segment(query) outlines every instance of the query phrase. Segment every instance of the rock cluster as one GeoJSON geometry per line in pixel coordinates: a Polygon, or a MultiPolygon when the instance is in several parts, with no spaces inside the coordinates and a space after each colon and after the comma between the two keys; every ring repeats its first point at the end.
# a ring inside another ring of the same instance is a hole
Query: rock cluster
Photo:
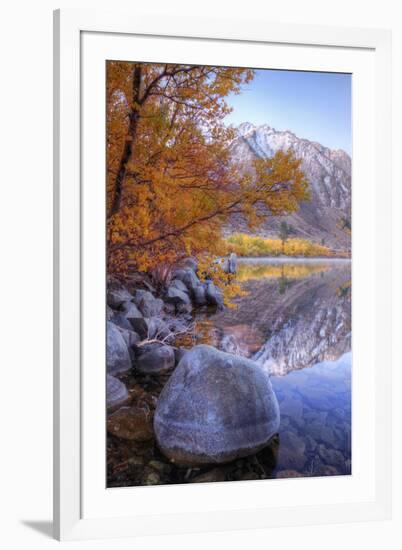
{"type": "MultiPolygon", "coordinates": [[[[232,463],[235,479],[255,479],[256,474],[234,462],[254,454],[267,446],[279,428],[279,409],[268,375],[253,361],[216,350],[209,346],[196,346],[189,350],[173,347],[174,335],[187,329],[194,307],[223,308],[223,295],[211,280],[202,281],[198,275],[196,261],[189,259],[175,268],[168,286],[156,296],[150,289],[139,288],[129,289],[116,283],[107,290],[107,428],[111,446],[116,439],[121,442],[113,456],[125,453],[114,467],[118,479],[122,468],[141,472],[141,484],[147,485],[159,483],[168,476],[173,464],[185,465],[195,469],[190,481],[219,481],[228,477],[223,469],[197,473],[197,468],[232,463]],[[131,450],[124,451],[124,445],[129,445],[131,450]]],[[[236,259],[233,255],[227,259],[227,269],[231,274],[236,268],[236,259]]]]}

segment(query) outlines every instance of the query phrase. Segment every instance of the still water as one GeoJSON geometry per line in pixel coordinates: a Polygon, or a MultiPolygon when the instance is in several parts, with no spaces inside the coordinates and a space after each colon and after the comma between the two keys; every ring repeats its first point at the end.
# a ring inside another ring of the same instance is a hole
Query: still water
{"type": "Polygon", "coordinates": [[[238,278],[246,295],[235,300],[236,309],[198,318],[197,326],[197,343],[209,343],[223,350],[252,358],[270,372],[272,383],[278,398],[281,414],[279,438],[272,447],[272,456],[268,456],[270,468],[264,467],[264,454],[259,458],[267,477],[289,477],[351,474],[351,270],[349,260],[310,260],[289,261],[266,259],[244,259],[239,263],[238,278]]]}
{"type": "MultiPolygon", "coordinates": [[[[346,260],[302,260],[242,259],[239,263],[237,277],[244,293],[234,300],[236,308],[217,312],[194,312],[196,326],[191,341],[184,347],[191,347],[198,343],[207,343],[225,351],[252,358],[271,374],[271,380],[279,402],[281,417],[279,434],[273,438],[268,446],[257,454],[218,467],[182,468],[172,464],[161,454],[153,440],[142,443],[108,436],[108,487],[136,485],[162,484],[319,476],[347,475],[351,473],[351,275],[350,262],[346,260]]],[[[150,406],[154,405],[169,375],[154,377],[130,373],[123,379],[132,394],[148,400],[150,406]]]]}

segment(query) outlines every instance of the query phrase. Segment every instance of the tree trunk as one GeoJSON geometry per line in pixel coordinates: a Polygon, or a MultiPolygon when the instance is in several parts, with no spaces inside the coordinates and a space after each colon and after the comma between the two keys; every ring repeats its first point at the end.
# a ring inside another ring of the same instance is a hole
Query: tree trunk
{"type": "Polygon", "coordinates": [[[136,136],[139,117],[141,84],[141,65],[136,64],[133,73],[132,96],[131,107],[129,117],[129,126],[127,135],[115,183],[113,200],[110,215],[113,215],[120,210],[123,194],[124,182],[126,176],[128,163],[129,163],[132,157],[136,136]]]}

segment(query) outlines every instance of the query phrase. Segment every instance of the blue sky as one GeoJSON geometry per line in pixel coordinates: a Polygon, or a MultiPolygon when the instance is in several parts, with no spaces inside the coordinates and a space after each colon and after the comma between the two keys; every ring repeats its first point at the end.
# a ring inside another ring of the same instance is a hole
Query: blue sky
{"type": "Polygon", "coordinates": [[[267,124],[277,130],[290,130],[299,137],[319,142],[323,145],[333,149],[342,149],[351,154],[351,74],[292,71],[268,70],[255,70],[255,76],[253,81],[243,87],[239,95],[231,94],[227,99],[233,111],[226,119],[227,123],[238,125],[242,122],[250,122],[258,125],[267,124]]]}

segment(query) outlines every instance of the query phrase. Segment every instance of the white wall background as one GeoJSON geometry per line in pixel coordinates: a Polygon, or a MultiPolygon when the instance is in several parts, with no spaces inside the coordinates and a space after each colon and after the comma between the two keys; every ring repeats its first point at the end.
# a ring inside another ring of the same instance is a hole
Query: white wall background
{"type": "Polygon", "coordinates": [[[100,549],[113,548],[169,549],[230,547],[236,549],[246,546],[309,549],[365,548],[394,550],[402,546],[402,492],[401,475],[402,453],[401,362],[398,357],[401,334],[401,299],[400,282],[402,278],[401,246],[402,222],[402,173],[400,160],[402,149],[402,13],[400,0],[298,0],[264,1],[205,0],[198,2],[174,0],[145,2],[122,0],[83,0],[79,3],[53,0],[32,1],[21,0],[2,4],[1,23],[0,104],[1,166],[0,175],[2,198],[0,202],[1,246],[0,322],[2,326],[0,354],[1,367],[0,390],[1,423],[0,466],[0,545],[7,550],[17,548],[44,549],[57,544],[50,536],[52,469],[52,121],[52,10],[61,7],[111,8],[151,13],[178,13],[212,15],[223,18],[227,14],[240,15],[244,20],[263,17],[272,21],[389,28],[393,29],[394,101],[394,242],[396,259],[394,267],[395,304],[394,343],[394,431],[395,435],[394,480],[395,503],[393,520],[378,523],[252,531],[206,535],[179,536],[70,543],[76,548],[100,549]]]}

